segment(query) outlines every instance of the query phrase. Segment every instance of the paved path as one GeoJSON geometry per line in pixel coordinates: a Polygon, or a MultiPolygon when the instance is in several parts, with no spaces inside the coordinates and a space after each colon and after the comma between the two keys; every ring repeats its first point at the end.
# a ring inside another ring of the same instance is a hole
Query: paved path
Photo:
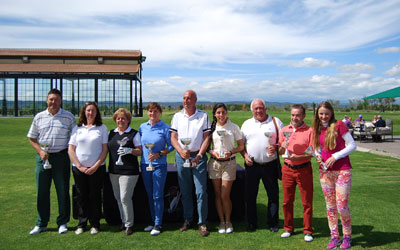
{"type": "Polygon", "coordinates": [[[390,136],[386,136],[386,140],[382,142],[372,142],[372,140],[371,139],[360,142],[361,141],[356,140],[357,147],[357,151],[365,152],[369,152],[374,154],[388,156],[400,159],[400,136],[394,136],[392,142],[390,136]]]}

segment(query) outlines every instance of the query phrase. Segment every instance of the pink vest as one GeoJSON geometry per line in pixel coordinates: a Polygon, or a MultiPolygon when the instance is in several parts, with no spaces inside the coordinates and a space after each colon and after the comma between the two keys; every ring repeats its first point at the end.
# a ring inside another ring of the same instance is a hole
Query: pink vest
{"type": "MultiPolygon", "coordinates": [[[[328,159],[335,153],[345,148],[345,142],[342,136],[349,131],[346,125],[341,121],[337,121],[336,124],[336,128],[338,135],[336,141],[336,148],[332,150],[328,150],[324,148],[324,144],[327,127],[322,127],[322,129],[321,134],[319,139],[322,150],[321,154],[324,162],[328,159]]],[[[343,158],[336,161],[332,167],[328,170],[334,171],[350,169],[352,168],[349,156],[347,156],[343,158]]]]}

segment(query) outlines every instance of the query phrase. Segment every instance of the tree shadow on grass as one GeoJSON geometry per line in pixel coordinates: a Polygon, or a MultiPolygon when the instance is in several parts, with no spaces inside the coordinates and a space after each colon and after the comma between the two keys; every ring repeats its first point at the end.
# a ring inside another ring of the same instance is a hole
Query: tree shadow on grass
{"type": "Polygon", "coordinates": [[[373,231],[374,226],[366,225],[353,225],[352,228],[355,235],[361,234],[361,236],[357,237],[357,236],[352,238],[352,245],[359,245],[364,248],[367,248],[376,247],[396,242],[400,242],[400,233],[396,232],[387,232],[373,231]]]}
{"type": "MultiPolygon", "coordinates": [[[[383,246],[391,243],[400,242],[400,233],[396,232],[387,232],[373,231],[374,227],[370,225],[352,225],[352,246],[360,246],[364,248],[369,248],[383,246]]],[[[323,237],[330,238],[330,232],[328,224],[327,218],[317,218],[313,218],[314,237],[323,237]]],[[[303,218],[294,218],[295,232],[297,233],[302,233],[303,227],[303,218]]],[[[339,232],[342,236],[342,228],[340,225],[339,232]]]]}

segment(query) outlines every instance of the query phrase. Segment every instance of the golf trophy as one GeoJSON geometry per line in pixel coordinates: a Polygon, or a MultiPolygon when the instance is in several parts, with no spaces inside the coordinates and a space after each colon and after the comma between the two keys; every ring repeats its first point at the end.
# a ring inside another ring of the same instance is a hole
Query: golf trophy
{"type": "MultiPolygon", "coordinates": [[[[264,134],[267,138],[267,146],[270,146],[271,145],[270,140],[272,136],[274,133],[272,132],[264,132],[264,134]]],[[[267,149],[267,154],[266,152],[267,157],[271,157],[274,155],[269,154],[267,149]]]]}
{"type": "MultiPolygon", "coordinates": [[[[147,149],[148,149],[149,155],[152,154],[152,150],[151,152],[152,149],[155,145],[155,143],[147,143],[145,144],[144,144],[147,149]]],[[[153,167],[152,162],[151,160],[149,164],[146,168],[147,171],[154,171],[155,168],[153,167]]]]}
{"type": "MultiPolygon", "coordinates": [[[[188,145],[191,145],[189,144],[193,141],[192,140],[191,138],[181,138],[180,141],[184,146],[184,150],[189,150],[188,145]]],[[[190,159],[186,159],[184,165],[183,163],[183,167],[190,167],[191,165],[190,161],[188,160],[190,159]]]]}
{"type": "MultiPolygon", "coordinates": [[[[40,145],[42,149],[43,150],[44,150],[47,155],[49,147],[49,142],[45,141],[41,141],[40,144],[40,145]]],[[[49,163],[48,159],[46,159],[44,165],[43,163],[43,168],[46,169],[51,169],[52,167],[53,166],[49,163]]]]}
{"type": "Polygon", "coordinates": [[[225,158],[225,154],[224,141],[224,137],[226,133],[226,130],[222,129],[223,130],[218,130],[216,131],[219,136],[220,136],[221,146],[219,154],[220,159],[221,158],[225,158]]]}
{"type": "Polygon", "coordinates": [[[288,149],[289,141],[289,137],[291,136],[292,132],[283,132],[283,136],[284,135],[286,139],[286,143],[287,147],[284,154],[283,153],[282,158],[288,158],[290,156],[289,153],[288,149]]]}
{"type": "MultiPolygon", "coordinates": [[[[318,158],[318,155],[313,151],[311,146],[309,146],[304,153],[310,155],[311,155],[316,158],[318,158]]],[[[326,171],[327,169],[325,164],[322,160],[321,165],[323,170],[326,171]]]]}
{"type": "MultiPolygon", "coordinates": [[[[117,142],[120,146],[119,147],[120,150],[129,140],[129,138],[127,137],[125,137],[121,140],[117,140],[117,142]]],[[[118,158],[118,159],[115,164],[118,165],[123,165],[122,158],[120,154],[118,158]]]]}

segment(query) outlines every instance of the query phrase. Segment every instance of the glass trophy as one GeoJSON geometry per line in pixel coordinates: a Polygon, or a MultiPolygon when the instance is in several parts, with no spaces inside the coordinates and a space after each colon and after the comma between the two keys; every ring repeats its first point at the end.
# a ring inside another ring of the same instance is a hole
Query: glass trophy
{"type": "MultiPolygon", "coordinates": [[[[117,140],[117,142],[119,145],[119,149],[121,149],[129,140],[129,138],[127,137],[125,137],[121,140],[117,140]]],[[[123,165],[122,159],[121,155],[119,155],[118,159],[115,164],[118,165],[123,165]]]]}
{"type": "Polygon", "coordinates": [[[283,132],[284,137],[285,135],[286,143],[287,147],[284,154],[283,153],[282,158],[288,158],[290,156],[289,153],[288,149],[289,143],[289,137],[291,136],[292,132],[283,132]]]}
{"type": "MultiPolygon", "coordinates": [[[[311,155],[316,158],[318,158],[318,157],[317,153],[316,155],[312,148],[313,147],[309,146],[304,153],[310,155],[311,155]]],[[[321,165],[323,170],[326,171],[327,169],[325,163],[322,161],[321,165]]]]}
{"type": "Polygon", "coordinates": [[[219,154],[220,159],[221,158],[225,158],[225,152],[224,141],[224,137],[226,134],[226,130],[222,129],[224,130],[218,130],[216,131],[219,136],[220,136],[221,146],[219,154]]]}
{"type": "MultiPolygon", "coordinates": [[[[41,141],[39,144],[43,151],[47,154],[49,149],[49,142],[45,141],[41,141]]],[[[48,159],[46,159],[43,165],[43,168],[46,169],[51,169],[52,167],[53,166],[49,163],[48,159]]]]}
{"type": "MultiPolygon", "coordinates": [[[[189,150],[188,145],[191,145],[189,144],[193,141],[192,140],[191,138],[181,138],[180,141],[184,146],[185,151],[186,150],[189,150]]],[[[184,165],[183,163],[183,167],[190,167],[191,165],[191,164],[189,159],[186,159],[184,165]]]]}
{"type": "MultiPolygon", "coordinates": [[[[270,140],[272,136],[274,133],[272,132],[264,132],[264,134],[267,138],[267,146],[270,146],[271,145],[270,140]]],[[[268,149],[266,155],[268,156],[266,157],[271,157],[274,155],[269,154],[268,149]]]]}
{"type": "MultiPolygon", "coordinates": [[[[144,144],[147,149],[148,149],[149,155],[152,154],[152,148],[156,145],[153,143],[147,143],[145,144],[144,144]]],[[[152,162],[153,161],[150,161],[148,166],[146,168],[147,171],[154,171],[155,168],[153,167],[152,162]]]]}

